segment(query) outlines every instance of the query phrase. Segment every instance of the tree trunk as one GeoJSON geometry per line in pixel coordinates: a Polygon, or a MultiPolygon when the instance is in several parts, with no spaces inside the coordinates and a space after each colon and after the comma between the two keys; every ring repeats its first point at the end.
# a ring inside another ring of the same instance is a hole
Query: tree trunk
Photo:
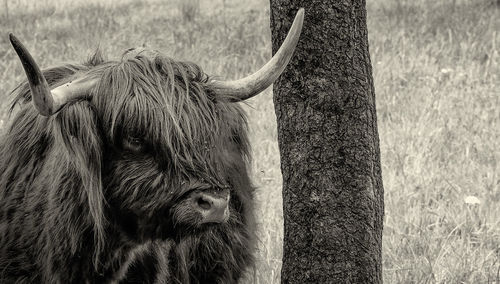
{"type": "Polygon", "coordinates": [[[381,251],[383,216],[383,188],[381,174],[379,142],[376,120],[375,97],[368,46],[365,0],[342,1],[298,0],[271,0],[271,22],[273,54],[283,41],[298,8],[305,7],[305,17],[302,35],[291,62],[281,77],[274,85],[274,101],[278,124],[278,137],[283,177],[284,235],[284,251],[282,273],[282,283],[382,283],[381,251]]]}

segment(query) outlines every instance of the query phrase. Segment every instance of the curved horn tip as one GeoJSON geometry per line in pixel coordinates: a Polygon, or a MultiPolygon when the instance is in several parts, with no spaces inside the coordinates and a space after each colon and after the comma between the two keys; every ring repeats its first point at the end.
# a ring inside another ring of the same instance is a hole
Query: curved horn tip
{"type": "Polygon", "coordinates": [[[20,40],[11,32],[9,32],[9,40],[16,51],[26,49],[20,40]]]}
{"type": "Polygon", "coordinates": [[[9,39],[12,43],[13,41],[15,42],[19,42],[19,41],[15,35],[11,32],[8,33],[9,39]]]}
{"type": "Polygon", "coordinates": [[[11,33],[9,33],[9,39],[20,60],[26,75],[31,92],[33,104],[41,115],[48,116],[54,114],[54,98],[53,98],[46,80],[36,62],[28,51],[18,38],[11,33]]]}
{"type": "Polygon", "coordinates": [[[11,44],[14,48],[16,51],[20,48],[24,46],[23,45],[19,40],[13,33],[9,32],[9,40],[11,44]]]}
{"type": "Polygon", "coordinates": [[[303,7],[302,7],[298,9],[296,16],[296,18],[299,17],[303,18],[304,16],[305,11],[303,7]]]}
{"type": "Polygon", "coordinates": [[[9,39],[11,42],[17,40],[17,39],[12,32],[10,32],[8,33],[9,39]]]}
{"type": "Polygon", "coordinates": [[[210,82],[211,87],[220,95],[226,95],[231,98],[230,102],[239,102],[250,98],[260,93],[272,84],[282,73],[291,59],[298,42],[301,34],[304,16],[304,8],[299,8],[292,24],[285,39],[279,49],[269,61],[260,69],[256,72],[246,77],[237,80],[225,81],[214,80],[210,82]]]}

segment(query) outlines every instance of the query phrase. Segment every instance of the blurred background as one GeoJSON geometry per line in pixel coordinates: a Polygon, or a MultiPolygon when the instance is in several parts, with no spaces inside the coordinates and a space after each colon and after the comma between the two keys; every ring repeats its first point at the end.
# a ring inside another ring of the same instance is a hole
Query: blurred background
{"type": "MultiPolygon", "coordinates": [[[[377,101],[378,120],[385,192],[385,217],[383,247],[383,267],[385,283],[500,283],[500,0],[367,0],[369,39],[377,101]]],[[[269,4],[267,0],[50,0],[0,0],[0,133],[8,123],[9,92],[24,79],[24,73],[8,41],[7,32],[12,32],[25,43],[42,68],[70,61],[83,61],[98,47],[111,59],[117,59],[126,48],[143,45],[158,49],[173,58],[197,63],[209,74],[229,79],[244,76],[260,68],[271,56],[269,20],[269,4]]],[[[253,152],[252,173],[257,188],[258,246],[256,266],[248,274],[245,283],[280,283],[283,226],[280,165],[272,93],[269,89],[245,105],[249,117],[253,152]]]]}

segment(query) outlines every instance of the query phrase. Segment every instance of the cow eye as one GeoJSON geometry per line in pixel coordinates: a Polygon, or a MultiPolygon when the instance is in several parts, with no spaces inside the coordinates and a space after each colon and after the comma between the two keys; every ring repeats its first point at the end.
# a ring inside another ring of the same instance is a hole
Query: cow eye
{"type": "Polygon", "coordinates": [[[123,145],[124,149],[129,150],[135,152],[140,152],[144,150],[144,141],[142,138],[134,136],[127,136],[123,141],[123,145]]]}

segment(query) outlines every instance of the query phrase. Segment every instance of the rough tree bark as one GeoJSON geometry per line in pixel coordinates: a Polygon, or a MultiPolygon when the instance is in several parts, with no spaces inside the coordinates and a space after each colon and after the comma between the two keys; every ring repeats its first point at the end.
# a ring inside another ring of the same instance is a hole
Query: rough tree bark
{"type": "Polygon", "coordinates": [[[381,174],[379,142],[376,120],[375,97],[368,46],[365,0],[330,1],[322,0],[271,0],[271,22],[273,53],[277,51],[299,7],[305,7],[305,17],[302,35],[291,62],[282,76],[274,85],[274,101],[278,124],[278,136],[283,177],[283,197],[285,234],[282,274],[282,283],[382,283],[381,253],[383,213],[383,188],[381,174]]]}

